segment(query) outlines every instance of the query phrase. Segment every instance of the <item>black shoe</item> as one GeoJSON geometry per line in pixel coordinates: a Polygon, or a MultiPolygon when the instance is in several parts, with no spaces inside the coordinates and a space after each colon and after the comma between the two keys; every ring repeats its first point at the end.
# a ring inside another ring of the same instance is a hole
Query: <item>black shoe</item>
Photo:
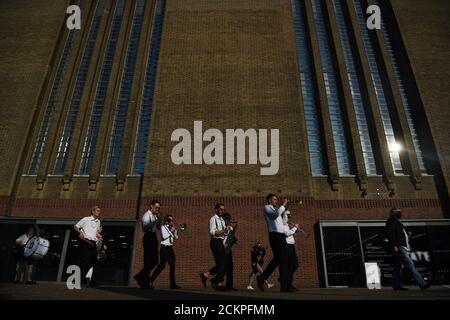
{"type": "Polygon", "coordinates": [[[222,291],[220,292],[226,291],[226,288],[223,286],[215,286],[214,290],[217,291],[222,291]]]}
{"type": "Polygon", "coordinates": [[[225,290],[228,291],[237,291],[239,290],[233,287],[226,287],[225,290]]]}
{"type": "Polygon", "coordinates": [[[264,291],[264,280],[260,274],[256,279],[257,279],[257,285],[260,291],[264,291]]]}
{"type": "Polygon", "coordinates": [[[393,288],[394,291],[408,291],[408,289],[404,287],[396,287],[398,288],[393,288]]]}
{"type": "Polygon", "coordinates": [[[289,289],[293,291],[291,292],[295,292],[299,291],[299,289],[293,286],[290,286],[289,289]]]}
{"type": "Polygon", "coordinates": [[[136,281],[140,288],[145,289],[149,289],[149,284],[144,281],[141,276],[137,275],[135,275],[134,278],[136,281]]]}
{"type": "Polygon", "coordinates": [[[431,287],[432,286],[428,283],[424,286],[420,286],[420,288],[421,290],[425,290],[431,287]]]}
{"type": "Polygon", "coordinates": [[[33,285],[38,284],[34,281],[32,280],[30,281],[26,281],[26,284],[31,285],[33,285]]]}
{"type": "Polygon", "coordinates": [[[204,277],[206,276],[202,273],[200,273],[200,277],[202,284],[204,287],[205,288],[207,288],[207,277],[204,277]]]}
{"type": "Polygon", "coordinates": [[[149,284],[142,284],[144,285],[140,286],[141,289],[148,290],[153,290],[154,288],[154,286],[149,284]]]}
{"type": "Polygon", "coordinates": [[[172,285],[174,286],[170,286],[170,289],[181,289],[181,287],[176,285],[172,285]]]}

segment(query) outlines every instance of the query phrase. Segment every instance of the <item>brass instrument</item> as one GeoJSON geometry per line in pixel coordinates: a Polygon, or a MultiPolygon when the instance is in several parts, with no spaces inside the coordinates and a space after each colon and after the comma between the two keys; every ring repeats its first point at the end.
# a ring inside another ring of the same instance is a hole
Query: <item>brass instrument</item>
{"type": "Polygon", "coordinates": [[[177,224],[179,223],[174,222],[174,225],[178,226],[180,231],[185,231],[187,227],[187,224],[185,223],[177,224]]]}
{"type": "Polygon", "coordinates": [[[310,236],[310,234],[305,232],[305,231],[298,226],[300,225],[289,221],[288,220],[288,224],[290,228],[293,228],[296,224],[297,226],[297,230],[304,234],[308,239],[310,236]]]}
{"type": "Polygon", "coordinates": [[[283,199],[287,199],[289,201],[287,205],[288,207],[291,206],[299,206],[303,204],[303,200],[301,199],[290,200],[287,198],[281,198],[283,199]]]}
{"type": "MultiPolygon", "coordinates": [[[[171,221],[176,227],[177,225],[180,231],[185,231],[187,227],[187,224],[186,223],[182,223],[180,224],[174,221],[173,220],[173,216],[171,221]]],[[[165,224],[167,223],[167,215],[163,220],[161,217],[161,221],[165,224]]]]}

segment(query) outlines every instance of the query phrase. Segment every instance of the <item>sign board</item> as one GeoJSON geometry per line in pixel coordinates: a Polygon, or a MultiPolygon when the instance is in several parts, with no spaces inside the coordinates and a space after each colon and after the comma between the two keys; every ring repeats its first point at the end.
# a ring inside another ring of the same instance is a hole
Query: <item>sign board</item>
{"type": "Polygon", "coordinates": [[[375,262],[367,262],[369,263],[365,263],[366,283],[368,288],[371,289],[381,289],[381,284],[380,269],[377,263],[375,262]]]}

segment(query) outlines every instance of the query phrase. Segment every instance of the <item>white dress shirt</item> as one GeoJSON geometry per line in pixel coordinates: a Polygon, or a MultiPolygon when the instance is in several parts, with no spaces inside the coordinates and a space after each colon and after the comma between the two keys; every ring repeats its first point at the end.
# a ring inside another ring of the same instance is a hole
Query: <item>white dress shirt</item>
{"type": "Polygon", "coordinates": [[[221,236],[216,236],[215,233],[217,231],[223,230],[227,227],[226,226],[224,219],[216,214],[214,216],[210,218],[209,225],[209,234],[214,238],[218,238],[224,240],[226,236],[225,234],[219,235],[221,236]]]}
{"type": "Polygon", "coordinates": [[[171,231],[169,226],[165,225],[162,225],[161,228],[161,235],[160,233],[161,239],[161,245],[168,246],[172,246],[173,244],[173,240],[178,238],[177,230],[171,231]]]}
{"type": "Polygon", "coordinates": [[[19,242],[21,246],[25,246],[28,241],[30,238],[31,237],[27,234],[25,234],[21,235],[18,239],[17,237],[16,242],[19,242]]]}
{"type": "Polygon", "coordinates": [[[282,205],[275,207],[271,205],[265,205],[263,210],[266,221],[268,228],[268,232],[284,233],[284,226],[283,221],[282,214],[285,210],[285,207],[282,205]]]}
{"type": "Polygon", "coordinates": [[[403,231],[405,235],[406,242],[406,246],[401,247],[403,248],[407,251],[410,252],[411,250],[409,243],[409,236],[405,229],[403,229],[403,231]]]}
{"type": "Polygon", "coordinates": [[[100,220],[94,217],[95,216],[90,216],[88,217],[82,218],[75,226],[82,230],[82,231],[84,235],[85,239],[95,241],[97,240],[97,233],[98,229],[100,226],[100,220]]]}
{"type": "Polygon", "coordinates": [[[157,216],[153,214],[149,209],[143,216],[141,220],[142,228],[143,232],[146,232],[146,230],[147,226],[153,223],[152,227],[148,230],[147,231],[153,232],[156,233],[158,228],[157,223],[155,223],[157,220],[157,216]]]}
{"type": "Polygon", "coordinates": [[[286,237],[286,243],[289,244],[295,244],[295,240],[294,236],[297,232],[297,227],[289,228],[288,224],[284,225],[284,233],[286,237]]]}
{"type": "Polygon", "coordinates": [[[288,217],[286,214],[282,214],[282,218],[284,226],[284,233],[286,237],[286,243],[289,244],[295,244],[295,240],[294,235],[296,235],[298,228],[296,227],[290,228],[288,224],[288,217]]]}

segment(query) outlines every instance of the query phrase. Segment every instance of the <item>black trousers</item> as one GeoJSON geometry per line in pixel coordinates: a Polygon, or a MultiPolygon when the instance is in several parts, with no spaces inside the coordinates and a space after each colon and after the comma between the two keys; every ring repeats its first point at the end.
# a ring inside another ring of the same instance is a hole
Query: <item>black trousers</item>
{"type": "Polygon", "coordinates": [[[289,277],[289,285],[292,286],[293,282],[293,278],[294,274],[298,268],[298,259],[296,251],[295,246],[294,244],[287,244],[288,259],[289,277]]]}
{"type": "MultiPolygon", "coordinates": [[[[208,271],[212,274],[216,274],[215,282],[223,282],[226,271],[228,258],[223,243],[223,239],[215,238],[211,238],[210,242],[210,246],[215,262],[215,266],[208,271]]],[[[231,264],[231,270],[232,268],[232,262],[231,264]]]]}
{"type": "Polygon", "coordinates": [[[86,275],[91,267],[93,267],[93,270],[90,282],[91,285],[97,284],[98,266],[99,266],[97,258],[97,251],[95,241],[85,240],[81,240],[80,243],[81,255],[82,261],[81,272],[82,280],[81,278],[82,283],[86,283],[86,275]],[[92,244],[90,244],[85,241],[88,241],[92,244]]]}
{"type": "Polygon", "coordinates": [[[159,275],[164,269],[167,263],[169,264],[170,269],[169,273],[170,281],[170,285],[171,287],[176,286],[175,273],[175,261],[176,259],[174,250],[172,246],[169,246],[161,245],[160,254],[160,261],[150,278],[150,282],[153,283],[159,275]]]}
{"type": "Polygon", "coordinates": [[[142,279],[148,280],[151,272],[155,267],[158,263],[158,242],[157,238],[156,233],[147,231],[143,238],[144,260],[144,267],[136,276],[142,279]]]}
{"type": "Polygon", "coordinates": [[[269,242],[272,250],[273,256],[272,260],[269,263],[264,271],[261,276],[264,280],[268,279],[275,269],[279,266],[279,273],[280,275],[279,280],[281,287],[281,289],[285,289],[289,287],[289,277],[288,256],[287,245],[284,233],[269,232],[269,242]]]}
{"type": "MultiPolygon", "coordinates": [[[[225,272],[226,282],[225,287],[228,288],[232,288],[233,286],[233,257],[232,250],[228,251],[230,252],[226,252],[226,263],[225,272]]],[[[218,268],[219,267],[215,266],[209,270],[210,274],[214,274],[213,275],[218,273],[218,268]]],[[[217,277],[216,276],[215,281],[217,281],[217,277]]]]}

